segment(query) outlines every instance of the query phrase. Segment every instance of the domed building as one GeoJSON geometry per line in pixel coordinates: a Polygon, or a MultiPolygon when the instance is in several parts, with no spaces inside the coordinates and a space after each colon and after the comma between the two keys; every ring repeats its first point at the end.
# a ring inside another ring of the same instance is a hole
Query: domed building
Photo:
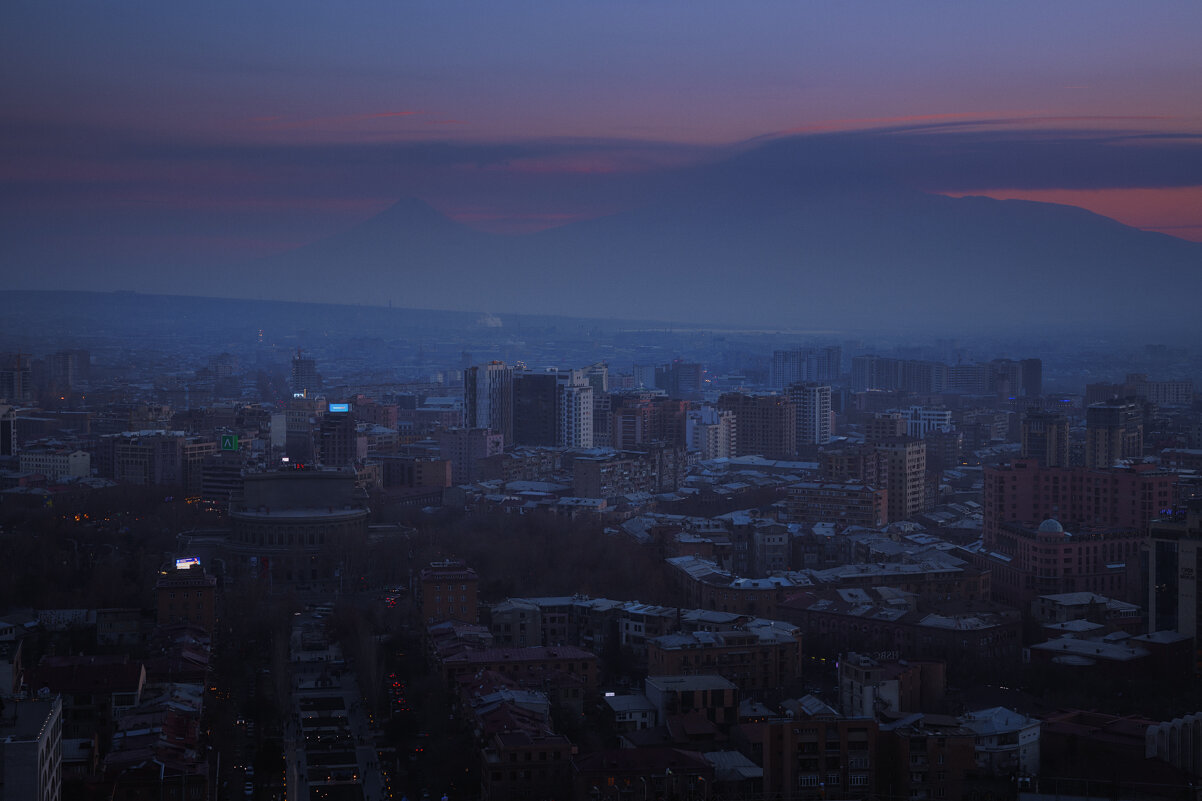
{"type": "Polygon", "coordinates": [[[338,581],[339,573],[366,542],[368,516],[367,495],[358,485],[353,471],[305,467],[245,475],[243,492],[231,500],[230,512],[232,535],[228,543],[229,552],[259,577],[270,581],[272,585],[315,585],[338,581]]]}
{"type": "Polygon", "coordinates": [[[1140,529],[1125,527],[1097,527],[1081,526],[1069,533],[1056,518],[1046,518],[1035,528],[1019,523],[1006,523],[998,528],[993,549],[978,551],[974,564],[992,571],[992,591],[994,600],[1025,609],[1039,596],[1078,592],[1090,592],[1127,602],[1139,603],[1139,554],[1144,538],[1140,529]]]}
{"type": "Polygon", "coordinates": [[[1038,527],[1036,531],[1036,540],[1043,542],[1050,542],[1061,541],[1068,538],[1069,535],[1065,531],[1062,525],[1054,518],[1050,518],[1043,521],[1038,527]]]}

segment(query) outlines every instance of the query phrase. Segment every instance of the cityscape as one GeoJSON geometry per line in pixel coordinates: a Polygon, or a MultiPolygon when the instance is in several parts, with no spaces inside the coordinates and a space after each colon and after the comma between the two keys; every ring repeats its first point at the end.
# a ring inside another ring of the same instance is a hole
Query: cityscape
{"type": "Polygon", "coordinates": [[[0,8],[0,703],[1,801],[1202,801],[1202,106],[1202,4],[1016,0],[1009,4],[625,3],[212,3],[203,8],[118,0],[65,7],[12,1],[0,8]]]}
{"type": "Polygon", "coordinates": [[[1202,539],[1202,405],[1195,390],[1202,352],[1192,345],[1057,342],[1040,356],[1037,342],[837,336],[831,333],[641,329],[606,321],[161,297],[131,293],[10,293],[2,335],[23,344],[0,369],[4,565],[0,579],[6,797],[71,798],[558,798],[850,798],[1182,797],[1193,792],[1198,687],[1198,546],[1202,539]],[[23,317],[50,321],[40,334],[23,317]]]}

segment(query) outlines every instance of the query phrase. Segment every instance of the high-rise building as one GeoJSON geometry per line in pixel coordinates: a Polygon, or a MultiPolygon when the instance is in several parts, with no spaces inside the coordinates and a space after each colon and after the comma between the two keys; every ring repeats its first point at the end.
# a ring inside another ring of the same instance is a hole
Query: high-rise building
{"type": "Polygon", "coordinates": [[[58,392],[70,391],[80,383],[79,351],[60,351],[47,356],[47,366],[52,388],[58,392]]]}
{"type": "Polygon", "coordinates": [[[297,355],[293,358],[291,368],[291,387],[294,395],[312,396],[321,390],[321,379],[316,370],[316,363],[314,359],[305,357],[298,351],[297,355]]]}
{"type": "Polygon", "coordinates": [[[686,413],[690,402],[668,398],[662,391],[635,390],[610,394],[610,439],[609,446],[618,449],[629,449],[653,442],[664,442],[684,447],[686,442],[686,413]]]}
{"type": "MultiPolygon", "coordinates": [[[[582,370],[567,370],[548,368],[542,372],[515,372],[513,377],[514,431],[514,445],[590,448],[594,446],[594,387],[588,371],[594,368],[582,370]]],[[[595,376],[597,383],[605,383],[602,376],[595,376]]]]}
{"type": "Polygon", "coordinates": [[[1158,406],[1189,406],[1193,401],[1193,384],[1191,380],[1171,381],[1150,381],[1145,374],[1129,374],[1127,378],[1127,384],[1132,394],[1158,406]]]}
{"type": "Polygon", "coordinates": [[[990,362],[989,388],[992,393],[1004,398],[1015,398],[1023,395],[1023,377],[1024,371],[1022,363],[1009,359],[996,359],[990,362]]]}
{"type": "Polygon", "coordinates": [[[17,404],[30,401],[33,396],[32,366],[26,355],[18,353],[0,357],[0,401],[6,401],[13,404],[17,404]]]}
{"type": "Polygon", "coordinates": [[[1029,397],[1038,397],[1043,394],[1042,379],[1042,360],[1038,358],[1021,359],[1022,395],[1029,397]]]}
{"type": "Polygon", "coordinates": [[[887,462],[887,486],[888,518],[891,522],[907,519],[926,510],[926,448],[923,440],[907,437],[895,437],[876,442],[877,451],[887,462]]]}
{"type": "Polygon", "coordinates": [[[634,364],[632,378],[635,389],[653,389],[656,385],[656,375],[657,369],[654,365],[648,364],[634,364]]]}
{"type": "Polygon", "coordinates": [[[733,412],[735,416],[738,455],[760,455],[767,459],[786,460],[796,458],[796,429],[797,419],[795,406],[787,397],[780,395],[756,395],[740,393],[726,393],[719,398],[718,405],[720,410],[733,412]]]}
{"type": "Polygon", "coordinates": [[[939,362],[907,360],[901,364],[901,383],[899,388],[911,393],[922,394],[942,393],[947,389],[948,369],[947,365],[939,362]]]}
{"type": "Polygon", "coordinates": [[[1093,404],[1086,409],[1086,446],[1085,463],[1087,467],[1109,467],[1123,459],[1140,459],[1143,455],[1143,410],[1138,403],[1130,399],[1123,399],[1093,404]]]}
{"type": "Polygon", "coordinates": [[[550,447],[557,445],[557,403],[558,383],[555,374],[548,372],[517,372],[513,379],[513,445],[550,447]]]}
{"type": "Polygon", "coordinates": [[[17,454],[16,421],[17,419],[16,410],[12,405],[0,404],[0,456],[12,456],[17,454]]]}
{"type": "Polygon", "coordinates": [[[991,393],[996,386],[993,369],[990,364],[957,364],[948,366],[948,377],[946,391],[952,394],[985,395],[991,393]]]}
{"type": "Polygon", "coordinates": [[[593,447],[612,447],[612,396],[607,392],[598,392],[594,386],[593,399],[593,447]]]}
{"type": "Polygon", "coordinates": [[[819,454],[819,476],[823,482],[858,482],[877,488],[887,488],[888,460],[871,445],[849,445],[839,448],[823,449],[819,454]]]}
{"type": "Polygon", "coordinates": [[[829,444],[831,437],[831,389],[830,385],[810,384],[793,384],[788,387],[787,397],[794,406],[796,417],[796,451],[800,452],[804,448],[829,444]]]}
{"type": "Polygon", "coordinates": [[[556,446],[572,448],[592,448],[594,427],[593,418],[594,405],[593,400],[594,389],[586,380],[578,381],[559,381],[557,388],[557,407],[556,446]]]}
{"type": "Polygon", "coordinates": [[[704,367],[699,363],[693,363],[676,360],[668,364],[655,368],[655,387],[664,391],[672,398],[692,398],[698,396],[704,386],[704,367]]]}
{"type": "Polygon", "coordinates": [[[688,449],[699,452],[702,460],[733,457],[737,452],[737,429],[734,411],[721,411],[711,406],[704,406],[699,409],[689,411],[687,415],[686,430],[688,449]]]}
{"type": "Polygon", "coordinates": [[[841,376],[842,362],[842,350],[838,345],[820,348],[802,348],[774,351],[770,371],[770,382],[773,387],[782,389],[796,383],[819,383],[839,380],[841,376]]]}
{"type": "Polygon", "coordinates": [[[900,412],[891,411],[877,413],[863,424],[864,437],[866,442],[870,444],[895,438],[901,436],[906,436],[908,427],[906,416],[900,412]]]}
{"type": "Polygon", "coordinates": [[[286,456],[292,464],[307,464],[315,461],[319,451],[318,438],[320,420],[327,408],[323,398],[317,397],[294,397],[288,401],[285,413],[284,443],[286,456]]]}
{"type": "Polygon", "coordinates": [[[1186,510],[1153,522],[1149,528],[1147,585],[1148,631],[1174,631],[1194,638],[1197,649],[1199,634],[1199,623],[1202,619],[1202,595],[1199,584],[1202,579],[1202,499],[1190,501],[1186,510]]]}
{"type": "Polygon", "coordinates": [[[513,380],[513,369],[500,361],[492,361],[487,364],[470,367],[464,373],[465,390],[464,399],[464,409],[465,425],[469,428],[490,429],[501,434],[505,444],[511,443],[514,437],[513,380]]]}
{"type": "Polygon", "coordinates": [[[880,390],[895,390],[902,387],[903,362],[897,359],[872,355],[852,357],[851,387],[855,391],[880,390]]]}
{"type": "Polygon", "coordinates": [[[583,373],[589,384],[593,389],[594,395],[609,392],[609,371],[608,364],[604,362],[599,362],[584,368],[583,373]]]}
{"type": "Polygon", "coordinates": [[[1021,422],[1021,458],[1026,459],[1036,459],[1043,467],[1068,467],[1069,426],[1066,416],[1059,413],[1028,410],[1021,422]]]}
{"type": "Polygon", "coordinates": [[[927,453],[927,470],[931,473],[938,473],[948,469],[959,467],[962,463],[964,448],[964,436],[962,432],[953,428],[931,430],[923,438],[927,453]]]}
{"type": "Polygon", "coordinates": [[[326,413],[322,415],[318,428],[318,462],[326,467],[344,467],[352,465],[358,460],[366,457],[366,438],[359,437],[355,418],[347,404],[329,404],[326,413]]]}

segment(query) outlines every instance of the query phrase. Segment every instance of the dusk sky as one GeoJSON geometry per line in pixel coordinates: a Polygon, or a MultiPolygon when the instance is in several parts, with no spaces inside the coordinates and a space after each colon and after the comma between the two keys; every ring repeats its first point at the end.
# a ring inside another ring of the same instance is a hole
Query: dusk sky
{"type": "Polygon", "coordinates": [[[754,2],[359,2],[59,3],[10,0],[0,5],[0,210],[4,260],[63,258],[94,250],[132,259],[239,259],[294,247],[346,228],[406,197],[419,197],[455,219],[489,231],[522,233],[635,205],[678,170],[721,159],[774,139],[794,137],[798,152],[836,152],[928,191],[1077,204],[1138,227],[1202,242],[1202,2],[754,2]]]}

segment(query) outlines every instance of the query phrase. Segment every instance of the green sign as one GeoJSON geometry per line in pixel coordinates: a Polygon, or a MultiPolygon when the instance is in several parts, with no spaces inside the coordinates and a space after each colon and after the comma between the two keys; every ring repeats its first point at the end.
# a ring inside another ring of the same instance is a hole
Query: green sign
{"type": "Polygon", "coordinates": [[[221,435],[221,443],[220,447],[222,451],[237,451],[239,448],[238,435],[232,434],[221,435]]]}

